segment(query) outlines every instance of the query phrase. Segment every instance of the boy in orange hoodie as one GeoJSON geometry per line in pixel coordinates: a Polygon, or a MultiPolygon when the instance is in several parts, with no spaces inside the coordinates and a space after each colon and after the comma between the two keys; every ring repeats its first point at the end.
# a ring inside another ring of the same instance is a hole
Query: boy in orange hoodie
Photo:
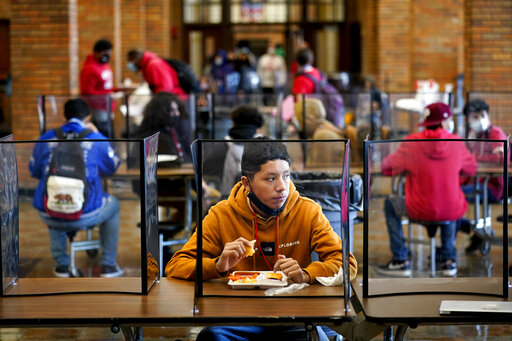
{"type": "MultiPolygon", "coordinates": [[[[203,221],[203,276],[205,280],[226,276],[230,271],[245,270],[281,270],[293,283],[314,283],[316,278],[322,276],[334,276],[342,265],[341,239],[332,229],[319,204],[308,198],[301,197],[290,178],[290,159],[285,146],[280,143],[270,143],[262,137],[261,142],[247,143],[243,152],[241,164],[242,180],[234,186],[228,199],[223,201],[212,207],[203,221]],[[256,240],[254,256],[245,256],[251,240],[256,240]],[[317,251],[320,261],[311,262],[311,251],[317,251]]],[[[166,276],[190,280],[195,279],[196,257],[196,235],[194,234],[181,250],[176,253],[166,267],[166,276]]],[[[208,328],[199,335],[204,334],[229,330],[228,334],[236,334],[243,329],[244,333],[260,332],[244,326],[208,328]]],[[[350,279],[354,278],[357,272],[357,263],[354,257],[350,254],[350,279]]]]}

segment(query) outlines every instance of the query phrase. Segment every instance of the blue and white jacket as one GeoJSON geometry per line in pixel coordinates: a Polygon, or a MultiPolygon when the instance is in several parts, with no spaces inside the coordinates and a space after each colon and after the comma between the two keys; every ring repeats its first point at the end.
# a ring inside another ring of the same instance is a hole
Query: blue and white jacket
{"type": "MultiPolygon", "coordinates": [[[[102,191],[101,176],[113,174],[117,169],[121,162],[119,158],[110,144],[106,142],[89,142],[85,141],[81,143],[86,169],[87,180],[90,184],[87,203],[83,210],[83,214],[93,211],[99,208],[104,204],[107,194],[102,191]]],[[[51,142],[49,143],[36,143],[29,164],[29,170],[32,176],[40,180],[35,192],[33,202],[33,206],[41,212],[45,212],[43,201],[46,177],[48,172],[48,168],[52,153],[58,143],[51,142]]],[[[76,118],[72,118],[62,127],[63,133],[72,132],[79,133],[87,127],[81,120],[76,118]]],[[[39,140],[50,140],[57,139],[54,130],[49,130],[40,137],[39,140]]],[[[90,139],[107,139],[104,135],[98,132],[92,132],[85,138],[90,139]]]]}

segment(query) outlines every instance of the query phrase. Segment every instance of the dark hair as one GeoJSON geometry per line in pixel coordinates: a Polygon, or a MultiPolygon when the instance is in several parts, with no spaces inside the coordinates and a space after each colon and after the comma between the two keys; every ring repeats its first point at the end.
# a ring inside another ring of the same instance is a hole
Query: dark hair
{"type": "Polygon", "coordinates": [[[264,117],[255,106],[251,105],[240,105],[233,110],[231,114],[231,118],[235,125],[251,125],[255,126],[259,128],[263,125],[264,121],[264,117]]]}
{"type": "Polygon", "coordinates": [[[484,100],[480,99],[475,99],[466,104],[464,108],[464,113],[467,117],[470,113],[474,112],[489,111],[489,106],[484,100]]]}
{"type": "Polygon", "coordinates": [[[442,126],[441,124],[435,124],[437,125],[425,126],[426,129],[430,130],[434,130],[434,131],[438,129],[439,127],[443,127],[442,126]]]}
{"type": "Polygon", "coordinates": [[[156,93],[145,107],[143,113],[143,120],[139,129],[146,131],[149,130],[156,132],[165,127],[173,127],[176,123],[171,115],[171,103],[174,102],[178,105],[178,109],[180,113],[180,119],[188,118],[188,110],[185,104],[180,98],[173,94],[166,92],[156,93]]]}
{"type": "Polygon", "coordinates": [[[94,45],[94,52],[101,52],[112,49],[112,44],[109,40],[105,39],[101,39],[97,41],[96,42],[94,45]]]}
{"type": "Polygon", "coordinates": [[[259,142],[251,142],[245,143],[245,147],[242,155],[241,162],[242,175],[252,179],[255,173],[261,170],[262,165],[269,161],[276,160],[283,160],[290,164],[290,158],[285,145],[280,142],[274,141],[267,137],[258,137],[251,140],[259,142]]]}
{"type": "Polygon", "coordinates": [[[127,56],[128,60],[134,60],[143,55],[143,51],[136,49],[132,49],[128,51],[127,56]]]}
{"type": "Polygon", "coordinates": [[[302,48],[297,52],[296,59],[298,64],[302,66],[305,65],[310,64],[313,62],[314,58],[313,52],[308,48],[302,48]]]}
{"type": "Polygon", "coordinates": [[[71,119],[72,118],[77,118],[81,120],[82,120],[89,115],[89,107],[88,105],[83,99],[79,98],[75,98],[67,101],[64,106],[64,115],[67,120],[71,119]]]}

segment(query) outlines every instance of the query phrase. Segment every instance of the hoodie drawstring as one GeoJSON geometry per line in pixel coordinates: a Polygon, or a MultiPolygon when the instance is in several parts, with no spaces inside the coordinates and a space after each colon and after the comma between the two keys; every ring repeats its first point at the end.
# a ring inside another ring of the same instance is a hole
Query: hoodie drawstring
{"type": "MultiPolygon", "coordinates": [[[[250,203],[252,211],[253,211],[254,215],[255,235],[256,242],[259,248],[260,252],[264,259],[270,270],[271,271],[273,271],[273,266],[271,266],[263,252],[263,250],[260,243],[258,238],[257,215],[255,210],[251,203],[250,203]]],[[[274,261],[274,266],[277,260],[277,242],[278,244],[277,237],[278,217],[276,214],[275,219],[275,232],[274,261]]]]}

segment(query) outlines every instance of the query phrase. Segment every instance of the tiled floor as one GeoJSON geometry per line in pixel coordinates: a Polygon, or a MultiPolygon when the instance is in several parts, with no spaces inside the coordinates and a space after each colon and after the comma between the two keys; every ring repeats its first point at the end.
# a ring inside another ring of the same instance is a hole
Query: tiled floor
{"type": "MultiPolygon", "coordinates": [[[[31,277],[52,277],[53,261],[48,249],[48,234],[31,205],[29,200],[22,198],[20,205],[20,268],[22,276],[31,277]]],[[[512,339],[512,326],[421,326],[415,329],[409,329],[405,337],[409,340],[478,340],[499,341],[512,339]]],[[[117,193],[124,198],[121,202],[121,226],[118,262],[126,271],[126,275],[137,276],[140,272],[140,263],[137,250],[140,244],[140,232],[135,226],[140,219],[138,204],[135,197],[117,193]]],[[[124,340],[122,333],[115,334],[111,332],[109,328],[95,328],[85,327],[83,328],[7,328],[0,329],[0,340],[124,340]]],[[[469,272],[476,271],[470,264],[481,264],[477,268],[498,266],[499,262],[496,258],[501,252],[500,247],[494,247],[491,253],[483,258],[479,253],[471,256],[465,256],[463,249],[467,242],[467,235],[459,234],[457,244],[459,250],[459,259],[460,267],[469,272]]],[[[144,340],[193,340],[199,328],[172,328],[143,328],[144,340]]],[[[374,259],[387,260],[389,252],[385,226],[383,223],[381,228],[373,230],[371,241],[373,250],[374,259]]],[[[98,274],[96,259],[89,259],[84,253],[78,256],[79,265],[85,272],[94,276],[98,274]]],[[[354,243],[354,254],[362,266],[362,224],[357,224],[355,228],[354,243]]],[[[380,335],[376,340],[383,339],[380,335]]]]}

